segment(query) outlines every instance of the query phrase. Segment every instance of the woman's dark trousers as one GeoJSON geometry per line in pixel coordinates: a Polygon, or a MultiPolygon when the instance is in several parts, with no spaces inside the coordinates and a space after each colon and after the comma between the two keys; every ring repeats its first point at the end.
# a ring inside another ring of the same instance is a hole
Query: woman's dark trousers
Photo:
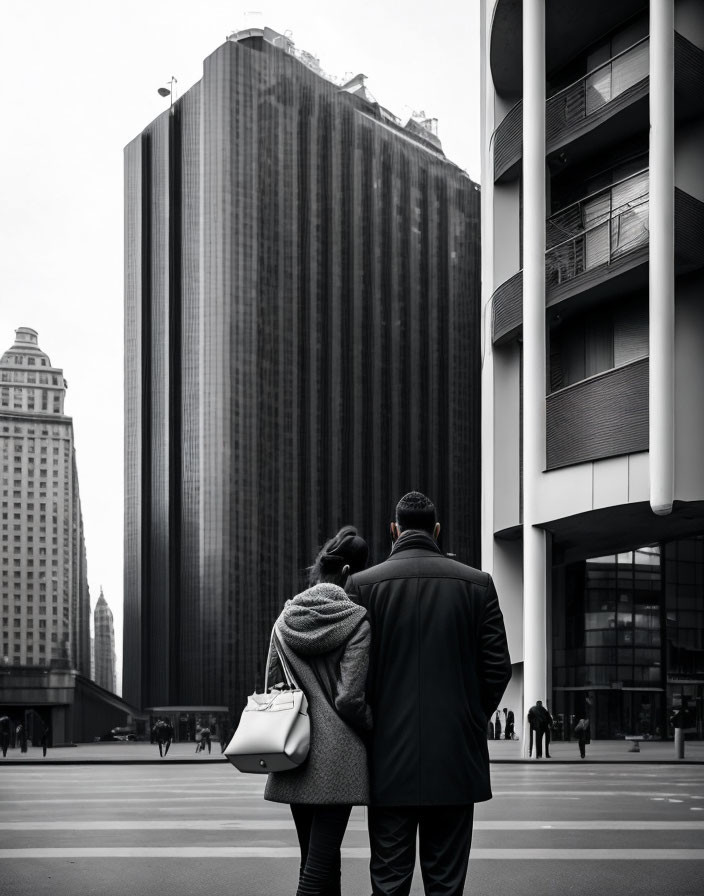
{"type": "Polygon", "coordinates": [[[340,849],[351,811],[351,805],[318,805],[292,804],[291,809],[298,836],[301,853],[301,864],[299,882],[296,896],[341,896],[341,858],[340,849]]]}
{"type": "Polygon", "coordinates": [[[462,896],[466,876],[472,836],[474,806],[369,807],[369,832],[371,852],[370,871],[374,896],[408,896],[411,887],[416,857],[416,834],[418,834],[420,866],[426,896],[462,896]]]}

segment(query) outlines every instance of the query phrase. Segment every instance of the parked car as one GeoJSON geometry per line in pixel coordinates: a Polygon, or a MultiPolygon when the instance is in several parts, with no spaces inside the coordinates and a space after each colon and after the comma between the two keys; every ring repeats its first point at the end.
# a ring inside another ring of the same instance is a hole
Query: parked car
{"type": "Polygon", "coordinates": [[[119,741],[136,741],[136,734],[134,730],[126,727],[114,727],[111,731],[114,740],[119,741]]]}

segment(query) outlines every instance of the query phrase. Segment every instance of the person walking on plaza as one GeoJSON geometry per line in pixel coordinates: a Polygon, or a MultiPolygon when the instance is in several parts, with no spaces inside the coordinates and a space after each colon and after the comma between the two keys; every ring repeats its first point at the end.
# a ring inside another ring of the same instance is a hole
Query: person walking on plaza
{"type": "Polygon", "coordinates": [[[0,719],[0,748],[2,751],[3,758],[6,758],[8,748],[9,748],[11,737],[11,724],[8,716],[2,716],[0,719]]]}
{"type": "Polygon", "coordinates": [[[577,735],[579,748],[581,758],[584,759],[586,754],[585,746],[589,741],[589,720],[584,714],[576,724],[574,728],[574,733],[577,735]]]}
{"type": "Polygon", "coordinates": [[[174,730],[172,725],[166,719],[160,719],[155,724],[152,730],[152,743],[155,738],[158,745],[159,751],[162,758],[167,755],[174,736],[174,730]]]}
{"type": "Polygon", "coordinates": [[[494,727],[495,731],[495,740],[501,740],[502,725],[499,713],[497,710],[495,717],[494,727]]]}
{"type": "Polygon", "coordinates": [[[512,740],[514,735],[515,718],[512,710],[508,709],[504,709],[506,719],[505,732],[505,740],[512,740]]]}
{"type": "Polygon", "coordinates": [[[535,758],[542,759],[543,740],[546,730],[547,723],[546,716],[547,711],[543,709],[542,701],[538,699],[535,705],[530,708],[528,714],[528,720],[530,731],[529,756],[533,754],[533,745],[535,745],[535,758]]]}
{"type": "Polygon", "coordinates": [[[539,705],[539,713],[543,722],[544,739],[545,745],[545,754],[546,758],[550,758],[550,748],[553,720],[553,719],[547,708],[542,705],[541,701],[536,701],[539,705]]]}
{"type": "Polygon", "coordinates": [[[42,750],[43,757],[46,757],[47,753],[47,749],[49,745],[49,729],[45,724],[43,728],[41,734],[40,743],[42,750]]]}
{"type": "Polygon", "coordinates": [[[28,744],[27,735],[24,725],[20,723],[17,726],[15,734],[16,738],[16,745],[20,746],[21,753],[26,753],[28,744]]]}
{"type": "Polygon", "coordinates": [[[211,751],[211,733],[209,728],[204,728],[201,732],[200,751],[205,752],[206,746],[210,755],[211,751]]]}
{"type": "Polygon", "coordinates": [[[371,802],[368,815],[371,852],[370,871],[374,896],[408,896],[413,876],[418,835],[422,877],[427,896],[459,896],[463,892],[472,838],[474,804],[491,798],[487,729],[512,673],[502,613],[491,576],[442,555],[437,543],[440,529],[433,501],[419,492],[409,492],[399,501],[391,528],[393,547],[387,560],[351,577],[346,588],[353,600],[368,611],[372,633],[368,696],[374,718],[370,754],[371,802]]]}
{"type": "Polygon", "coordinates": [[[310,587],[287,602],[276,622],[274,646],[268,680],[276,683],[285,681],[277,651],[281,651],[299,685],[307,697],[311,728],[308,760],[293,770],[269,774],[264,799],[290,804],[300,846],[301,860],[297,896],[338,896],[341,892],[341,845],[353,805],[366,805],[370,798],[366,738],[373,720],[365,695],[371,633],[366,611],[350,600],[343,589],[349,573],[364,569],[369,549],[354,527],[346,526],[324,545],[310,571],[310,587]]]}

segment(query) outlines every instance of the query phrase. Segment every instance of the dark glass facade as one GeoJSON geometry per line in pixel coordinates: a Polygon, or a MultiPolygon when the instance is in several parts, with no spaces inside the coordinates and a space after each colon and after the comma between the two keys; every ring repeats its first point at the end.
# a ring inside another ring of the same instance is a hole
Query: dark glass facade
{"type": "Polygon", "coordinates": [[[556,567],[553,571],[553,702],[554,712],[567,718],[586,709],[590,716],[595,737],[608,738],[637,734],[665,737],[672,734],[668,719],[673,708],[684,702],[691,712],[688,728],[693,736],[703,736],[702,699],[704,695],[704,535],[556,567]]]}
{"type": "Polygon", "coordinates": [[[442,548],[469,563],[479,564],[480,452],[480,342],[479,187],[444,157],[435,138],[401,126],[373,101],[340,90],[290,53],[258,37],[226,43],[205,60],[203,79],[125,148],[125,548],[124,695],[136,705],[228,705],[236,714],[261,676],[270,626],[286,600],[299,589],[318,546],[342,524],[354,523],[369,542],[374,562],[384,557],[390,546],[387,527],[399,496],[416,487],[434,498],[443,524],[442,548]]]}

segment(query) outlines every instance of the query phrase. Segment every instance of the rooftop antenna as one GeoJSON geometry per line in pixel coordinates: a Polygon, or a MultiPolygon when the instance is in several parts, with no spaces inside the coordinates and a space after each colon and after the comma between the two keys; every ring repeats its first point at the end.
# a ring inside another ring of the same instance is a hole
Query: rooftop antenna
{"type": "Polygon", "coordinates": [[[175,76],[171,76],[169,83],[170,87],[159,87],[157,91],[160,96],[164,97],[171,96],[170,104],[170,108],[172,108],[176,92],[175,86],[178,82],[175,76]]]}

